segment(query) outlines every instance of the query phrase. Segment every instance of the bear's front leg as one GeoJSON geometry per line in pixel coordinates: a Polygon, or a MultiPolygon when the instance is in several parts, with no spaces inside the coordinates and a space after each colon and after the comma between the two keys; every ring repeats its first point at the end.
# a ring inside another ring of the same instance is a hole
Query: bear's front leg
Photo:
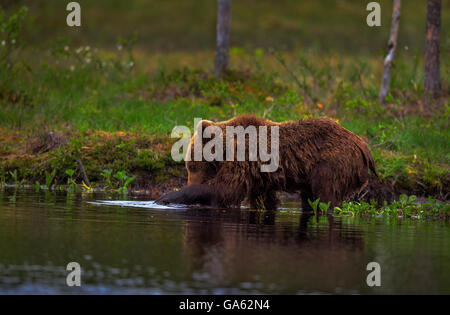
{"type": "Polygon", "coordinates": [[[256,209],[269,210],[276,210],[278,205],[279,201],[276,195],[276,190],[269,190],[264,194],[252,194],[248,197],[248,201],[250,206],[250,208],[256,209]]]}
{"type": "Polygon", "coordinates": [[[214,205],[215,201],[215,195],[214,191],[210,187],[210,186],[198,184],[192,184],[182,188],[178,191],[172,192],[165,195],[155,200],[155,203],[160,204],[171,204],[169,203],[177,204],[181,204],[190,205],[197,204],[210,206],[214,205]]]}

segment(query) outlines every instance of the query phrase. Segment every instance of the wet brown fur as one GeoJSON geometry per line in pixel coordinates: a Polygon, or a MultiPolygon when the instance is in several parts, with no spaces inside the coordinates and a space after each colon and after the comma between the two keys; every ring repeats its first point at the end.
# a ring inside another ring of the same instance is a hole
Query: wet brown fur
{"type": "MultiPolygon", "coordinates": [[[[210,125],[219,126],[223,132],[225,153],[226,126],[256,126],[268,126],[269,145],[270,143],[270,127],[279,125],[279,154],[280,162],[277,171],[264,173],[260,171],[261,161],[203,161],[186,161],[190,184],[175,194],[162,197],[158,202],[196,203],[207,204],[220,207],[230,207],[239,206],[244,200],[248,201],[251,207],[269,209],[276,208],[278,201],[276,195],[277,191],[301,192],[303,209],[309,209],[308,199],[313,200],[320,198],[321,202],[331,202],[332,207],[339,205],[346,200],[355,200],[363,195],[369,180],[369,170],[376,175],[374,160],[366,143],[358,136],[328,118],[310,119],[277,123],[250,115],[243,115],[228,121],[215,123],[208,121],[201,121],[203,130],[210,125]]],[[[193,144],[194,136],[191,142],[191,148],[193,144]]],[[[210,139],[203,139],[204,143],[210,139]]]]}

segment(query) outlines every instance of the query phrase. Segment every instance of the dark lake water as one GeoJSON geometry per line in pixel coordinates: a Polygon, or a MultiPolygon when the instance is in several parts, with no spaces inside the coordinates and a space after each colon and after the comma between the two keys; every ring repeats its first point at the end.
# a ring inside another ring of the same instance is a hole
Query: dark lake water
{"type": "Polygon", "coordinates": [[[277,212],[257,211],[243,208],[232,210],[168,208],[154,206],[152,202],[141,201],[128,197],[128,201],[115,201],[103,195],[75,195],[6,191],[0,191],[0,294],[117,294],[121,293],[156,294],[304,294],[312,293],[373,294],[430,293],[450,294],[450,222],[431,220],[314,216],[302,214],[297,204],[284,204],[277,212]],[[81,287],[66,286],[66,267],[69,262],[77,262],[82,266],[81,287]],[[366,282],[368,262],[378,262],[381,267],[381,287],[369,287],[366,282]]]}

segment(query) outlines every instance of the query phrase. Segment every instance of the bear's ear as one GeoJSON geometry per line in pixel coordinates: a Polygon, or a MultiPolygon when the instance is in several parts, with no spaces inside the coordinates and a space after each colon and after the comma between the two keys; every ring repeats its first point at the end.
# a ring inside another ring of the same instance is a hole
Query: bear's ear
{"type": "Polygon", "coordinates": [[[206,129],[208,127],[214,125],[214,122],[213,122],[209,120],[201,120],[197,125],[195,131],[196,132],[198,132],[200,127],[202,130],[202,131],[206,129]]]}
{"type": "Polygon", "coordinates": [[[204,133],[204,131],[207,127],[215,125],[214,124],[214,122],[207,120],[200,120],[194,130],[194,136],[192,137],[191,144],[194,142],[194,139],[198,139],[195,141],[200,141],[198,142],[202,144],[202,146],[209,140],[202,137],[199,136],[204,133]]]}

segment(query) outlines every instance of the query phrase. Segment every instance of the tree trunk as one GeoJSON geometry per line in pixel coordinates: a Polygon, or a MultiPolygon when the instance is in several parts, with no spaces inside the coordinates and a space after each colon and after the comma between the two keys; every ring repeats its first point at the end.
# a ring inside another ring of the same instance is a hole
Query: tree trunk
{"type": "Polygon", "coordinates": [[[397,44],[398,31],[399,27],[400,16],[401,0],[394,0],[393,7],[392,21],[389,41],[388,44],[388,52],[384,62],[384,69],[383,73],[382,82],[379,95],[379,102],[383,105],[385,102],[385,98],[389,91],[390,79],[390,73],[392,62],[394,58],[395,51],[397,44]]]}
{"type": "Polygon", "coordinates": [[[218,78],[222,77],[228,66],[229,52],[229,40],[231,17],[231,0],[218,0],[217,32],[216,52],[215,61],[215,66],[214,73],[217,79],[218,78]]]}
{"type": "Polygon", "coordinates": [[[424,88],[426,92],[430,93],[434,96],[438,95],[441,89],[440,74],[440,40],[441,18],[441,0],[428,0],[427,5],[427,19],[426,34],[425,63],[424,84],[424,88]]]}

